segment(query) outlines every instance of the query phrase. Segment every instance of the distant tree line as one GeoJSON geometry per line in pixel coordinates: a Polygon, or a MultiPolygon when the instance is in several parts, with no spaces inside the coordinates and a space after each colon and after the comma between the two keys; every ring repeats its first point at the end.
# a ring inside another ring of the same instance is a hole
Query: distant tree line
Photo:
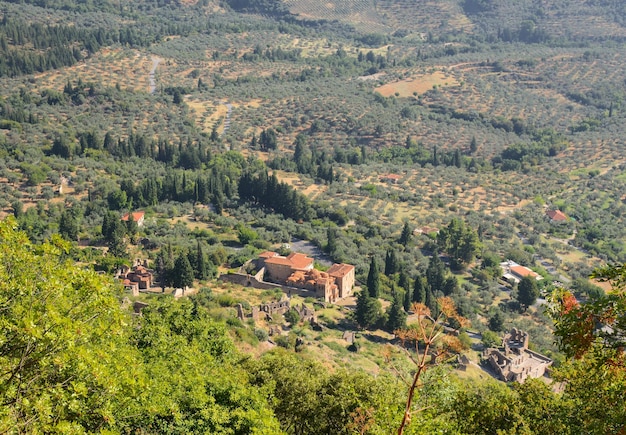
{"type": "Polygon", "coordinates": [[[299,193],[292,187],[286,183],[279,181],[274,172],[270,177],[265,171],[261,171],[259,174],[255,175],[249,172],[245,172],[239,181],[239,196],[241,200],[246,201],[269,208],[287,217],[296,220],[309,220],[316,214],[305,196],[299,193]]]}
{"type": "Polygon", "coordinates": [[[166,36],[173,35],[185,36],[194,30],[208,32],[213,26],[204,22],[195,26],[173,22],[151,22],[144,25],[128,24],[116,28],[71,26],[58,24],[52,25],[26,21],[10,17],[5,13],[0,23],[0,77],[5,76],[11,77],[45,71],[72,65],[97,52],[100,48],[117,44],[130,47],[146,47],[166,36]]]}

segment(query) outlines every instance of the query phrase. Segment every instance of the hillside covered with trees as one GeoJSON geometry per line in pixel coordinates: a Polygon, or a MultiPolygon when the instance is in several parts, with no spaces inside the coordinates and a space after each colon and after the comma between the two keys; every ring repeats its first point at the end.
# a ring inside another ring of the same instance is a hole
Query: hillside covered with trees
{"type": "Polygon", "coordinates": [[[0,433],[393,433],[407,421],[407,391],[415,392],[405,433],[504,433],[603,434],[624,431],[623,304],[623,264],[626,260],[626,156],[623,148],[626,9],[615,2],[464,0],[354,0],[324,3],[305,0],[96,1],[25,0],[0,2],[0,352],[0,433]],[[308,253],[321,273],[333,262],[356,266],[356,295],[340,303],[322,304],[309,297],[294,296],[291,303],[314,307],[316,323],[301,322],[295,309],[261,322],[238,314],[283,298],[281,291],[252,289],[218,279],[231,272],[256,275],[255,260],[263,251],[308,253]],[[512,327],[529,333],[531,348],[554,361],[547,378],[510,386],[495,380],[485,365],[481,350],[498,345],[512,327]],[[154,286],[134,295],[112,277],[138,260],[154,271],[154,286]],[[445,316],[444,341],[432,343],[432,357],[420,368],[422,339],[414,339],[421,320],[445,316]],[[517,264],[532,272],[518,282],[503,280],[503,264],[517,264]],[[471,362],[463,372],[459,355],[471,362]]]}

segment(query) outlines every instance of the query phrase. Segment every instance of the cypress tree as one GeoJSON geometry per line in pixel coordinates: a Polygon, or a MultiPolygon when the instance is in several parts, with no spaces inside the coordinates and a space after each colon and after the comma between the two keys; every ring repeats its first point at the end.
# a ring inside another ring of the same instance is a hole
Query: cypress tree
{"type": "Polygon", "coordinates": [[[385,275],[390,276],[396,273],[398,269],[398,265],[397,256],[395,250],[389,249],[386,254],[385,267],[385,272],[384,270],[385,275]]]}
{"type": "Polygon", "coordinates": [[[378,298],[380,294],[380,274],[376,260],[375,256],[372,256],[370,267],[367,279],[367,286],[368,292],[370,297],[374,298],[378,298]]]}
{"type": "Polygon", "coordinates": [[[327,232],[327,239],[326,252],[332,256],[334,253],[337,247],[337,243],[336,241],[337,237],[336,230],[333,228],[328,227],[327,232]]]}
{"type": "Polygon", "coordinates": [[[182,252],[177,258],[175,264],[173,276],[173,282],[174,286],[178,288],[182,288],[189,287],[193,285],[194,277],[194,272],[192,267],[187,256],[182,252]]]}
{"type": "Polygon", "coordinates": [[[406,327],[406,314],[403,308],[402,299],[400,294],[396,292],[394,287],[392,290],[393,296],[393,300],[386,313],[387,315],[387,319],[386,326],[388,330],[392,332],[398,329],[406,327]]]}
{"type": "Polygon", "coordinates": [[[166,287],[174,286],[173,282],[174,268],[175,266],[172,248],[170,244],[166,244],[161,250],[157,263],[158,271],[162,289],[164,292],[166,287]]]}
{"type": "Polygon", "coordinates": [[[401,267],[398,281],[398,285],[406,291],[406,290],[410,289],[409,278],[404,268],[402,268],[401,267]]]}
{"type": "Polygon", "coordinates": [[[404,224],[399,241],[400,245],[401,243],[405,248],[410,243],[412,234],[412,231],[407,220],[406,222],[405,220],[404,224]]]}
{"type": "Polygon", "coordinates": [[[448,296],[456,292],[458,288],[458,282],[455,276],[450,276],[445,279],[444,284],[442,290],[442,294],[443,292],[444,296],[448,296]]]}
{"type": "Polygon", "coordinates": [[[473,136],[470,143],[470,153],[472,153],[472,154],[476,152],[478,148],[478,146],[476,138],[473,136]]]}
{"type": "Polygon", "coordinates": [[[426,304],[426,284],[422,276],[416,277],[413,291],[412,298],[413,302],[422,303],[426,304]]]}
{"type": "Polygon", "coordinates": [[[202,247],[198,239],[197,244],[195,260],[195,271],[194,269],[196,279],[201,280],[205,279],[207,276],[206,264],[202,247]]]}
{"type": "Polygon", "coordinates": [[[445,269],[443,263],[439,257],[437,252],[435,252],[430,259],[428,267],[426,271],[426,278],[429,288],[434,292],[438,291],[442,291],[444,283],[445,277],[445,269]]]}
{"type": "Polygon", "coordinates": [[[437,302],[432,290],[429,288],[426,289],[425,305],[429,308],[431,312],[431,316],[436,319],[438,315],[439,311],[438,303],[437,302]]]}
{"type": "Polygon", "coordinates": [[[73,210],[71,209],[66,209],[62,214],[60,218],[59,227],[59,232],[61,236],[67,240],[76,241],[78,238],[79,227],[77,219],[73,210]]]}
{"type": "Polygon", "coordinates": [[[362,290],[357,296],[357,299],[355,315],[355,319],[359,326],[366,329],[376,324],[380,318],[381,312],[381,304],[377,299],[370,297],[366,290],[362,290]]]}
{"type": "Polygon", "coordinates": [[[107,242],[109,248],[108,252],[112,255],[116,257],[127,257],[126,244],[124,240],[124,236],[126,235],[126,227],[116,216],[111,224],[111,229],[110,236],[107,242]]]}
{"type": "Polygon", "coordinates": [[[404,291],[403,304],[404,309],[408,312],[410,309],[412,302],[412,293],[410,289],[405,289],[404,291]]]}

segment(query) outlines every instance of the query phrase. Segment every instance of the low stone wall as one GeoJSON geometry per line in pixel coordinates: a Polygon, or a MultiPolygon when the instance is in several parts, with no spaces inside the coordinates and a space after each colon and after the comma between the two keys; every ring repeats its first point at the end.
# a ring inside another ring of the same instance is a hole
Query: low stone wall
{"type": "Polygon", "coordinates": [[[219,279],[226,282],[229,282],[248,287],[251,287],[261,289],[275,289],[277,288],[282,290],[282,286],[278,284],[270,283],[261,281],[254,276],[249,274],[230,273],[220,275],[219,279]]]}
{"type": "Polygon", "coordinates": [[[302,297],[311,297],[315,298],[316,296],[314,291],[278,284],[261,281],[255,277],[260,275],[253,276],[249,274],[231,273],[219,275],[219,279],[225,282],[231,282],[243,286],[266,290],[279,289],[289,296],[294,295],[298,295],[302,297]]]}

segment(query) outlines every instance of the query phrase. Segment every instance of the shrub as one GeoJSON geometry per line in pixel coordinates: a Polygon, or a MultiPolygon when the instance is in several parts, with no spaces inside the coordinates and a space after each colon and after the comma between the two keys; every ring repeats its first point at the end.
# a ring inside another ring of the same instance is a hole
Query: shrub
{"type": "Polygon", "coordinates": [[[260,342],[264,342],[268,340],[268,332],[265,330],[260,328],[256,328],[254,331],[254,333],[257,338],[260,342]]]}
{"type": "Polygon", "coordinates": [[[242,328],[244,326],[240,319],[236,317],[230,317],[226,320],[226,324],[230,326],[238,328],[242,328]]]}
{"type": "Polygon", "coordinates": [[[277,345],[286,349],[290,349],[291,348],[290,343],[288,337],[282,335],[275,338],[274,341],[276,344],[277,345]]]}
{"type": "Polygon", "coordinates": [[[234,306],[238,303],[236,299],[232,296],[227,294],[221,294],[215,298],[216,302],[222,307],[230,307],[234,306]]]}
{"type": "Polygon", "coordinates": [[[347,347],[348,351],[353,352],[355,353],[359,351],[360,347],[360,344],[359,344],[355,341],[347,347]]]}

